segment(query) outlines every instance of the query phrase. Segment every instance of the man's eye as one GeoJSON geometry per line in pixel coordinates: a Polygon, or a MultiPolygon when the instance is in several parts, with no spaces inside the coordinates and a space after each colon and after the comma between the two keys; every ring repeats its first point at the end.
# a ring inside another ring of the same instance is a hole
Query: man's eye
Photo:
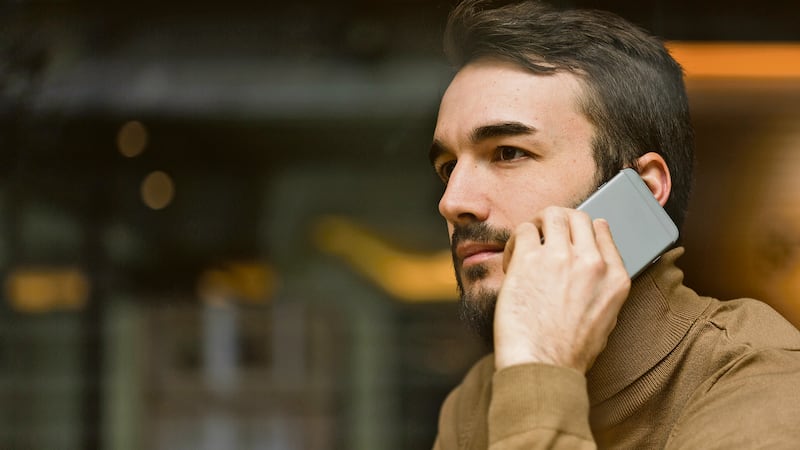
{"type": "Polygon", "coordinates": [[[446,182],[449,178],[455,168],[456,162],[455,160],[450,160],[439,165],[438,171],[437,171],[441,179],[446,182]]]}
{"type": "Polygon", "coordinates": [[[519,149],[514,147],[499,147],[497,150],[497,159],[500,161],[509,161],[524,157],[526,153],[519,149]]]}

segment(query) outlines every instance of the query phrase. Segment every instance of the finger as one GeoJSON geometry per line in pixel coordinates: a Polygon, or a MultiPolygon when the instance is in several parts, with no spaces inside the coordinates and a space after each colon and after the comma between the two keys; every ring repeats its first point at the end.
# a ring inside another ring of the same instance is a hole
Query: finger
{"type": "Polygon", "coordinates": [[[569,213],[569,223],[572,242],[578,251],[597,251],[596,233],[591,219],[589,215],[581,211],[574,210],[569,213]]]}
{"type": "Polygon", "coordinates": [[[538,228],[532,223],[522,223],[516,228],[514,232],[506,243],[504,250],[503,265],[503,271],[506,272],[518,243],[521,241],[531,246],[540,246],[542,237],[538,228]]]}
{"type": "Polygon", "coordinates": [[[608,264],[620,266],[620,265],[624,266],[622,258],[614,242],[608,222],[604,219],[597,219],[593,221],[593,226],[596,237],[597,246],[603,258],[608,264]]]}
{"type": "Polygon", "coordinates": [[[512,257],[516,243],[516,233],[512,233],[508,241],[506,242],[504,250],[503,259],[502,269],[504,273],[506,273],[512,257]]]}
{"type": "Polygon", "coordinates": [[[559,208],[551,207],[545,209],[542,214],[540,227],[542,231],[543,243],[548,246],[567,246],[571,243],[570,234],[570,227],[565,208],[559,208]]]}

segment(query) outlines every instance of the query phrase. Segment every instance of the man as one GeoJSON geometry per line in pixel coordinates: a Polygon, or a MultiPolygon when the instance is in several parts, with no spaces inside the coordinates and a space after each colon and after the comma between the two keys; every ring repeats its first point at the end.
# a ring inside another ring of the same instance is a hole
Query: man
{"type": "Polygon", "coordinates": [[[797,448],[800,441],[800,332],[764,304],[751,300],[720,301],[698,295],[682,284],[682,272],[673,264],[684,250],[673,248],[632,282],[627,275],[606,223],[572,209],[623,167],[633,167],[680,228],[688,202],[693,158],[692,134],[681,68],[657,40],[612,14],[586,11],[557,11],[535,1],[493,8],[484,2],[468,1],[457,6],[449,19],[445,40],[446,52],[459,70],[442,98],[430,158],[446,187],[438,208],[448,223],[464,318],[492,345],[494,352],[477,363],[442,405],[435,449],[624,448],[797,448]]]}

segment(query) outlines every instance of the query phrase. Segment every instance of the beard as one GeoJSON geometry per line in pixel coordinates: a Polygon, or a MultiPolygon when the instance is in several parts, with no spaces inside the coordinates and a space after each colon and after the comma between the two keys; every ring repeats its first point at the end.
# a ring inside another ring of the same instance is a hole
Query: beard
{"type": "MultiPolygon", "coordinates": [[[[465,289],[464,280],[470,283],[475,283],[487,277],[490,272],[489,267],[485,264],[472,265],[467,270],[462,270],[463,261],[459,259],[456,253],[457,244],[465,240],[481,243],[501,243],[505,246],[511,235],[510,229],[492,227],[483,222],[464,225],[455,225],[451,239],[451,250],[460,300],[458,309],[459,317],[471,330],[475,332],[488,347],[493,350],[494,324],[495,309],[498,297],[500,291],[479,287],[465,289]]],[[[596,190],[593,186],[567,206],[571,208],[576,208],[596,190]]],[[[602,184],[595,179],[594,186],[602,184]]],[[[596,177],[600,176],[599,172],[596,177]]]]}
{"type": "Polygon", "coordinates": [[[457,245],[465,240],[483,243],[501,243],[505,245],[511,234],[510,230],[493,228],[484,223],[471,223],[471,224],[455,226],[451,240],[451,249],[457,284],[460,299],[459,304],[459,318],[473,331],[478,335],[489,348],[493,347],[493,327],[495,308],[498,296],[498,291],[480,287],[465,290],[464,281],[475,283],[487,277],[490,271],[486,264],[478,264],[470,266],[467,270],[462,270],[462,262],[456,254],[457,245]]]}

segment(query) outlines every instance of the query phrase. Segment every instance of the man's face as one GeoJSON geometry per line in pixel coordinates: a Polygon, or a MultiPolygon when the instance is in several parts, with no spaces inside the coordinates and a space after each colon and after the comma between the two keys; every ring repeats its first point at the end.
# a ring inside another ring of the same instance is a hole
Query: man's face
{"type": "Polygon", "coordinates": [[[447,222],[453,252],[454,266],[465,310],[469,319],[486,322],[477,327],[490,326],[497,294],[504,279],[502,265],[505,242],[518,224],[531,220],[538,211],[549,205],[575,207],[596,188],[596,166],[591,145],[594,128],[579,110],[578,101],[582,86],[576,76],[569,74],[535,75],[511,63],[482,59],[465,66],[454,78],[443,97],[440,107],[431,154],[434,167],[447,185],[439,204],[440,212],[447,222]]]}

